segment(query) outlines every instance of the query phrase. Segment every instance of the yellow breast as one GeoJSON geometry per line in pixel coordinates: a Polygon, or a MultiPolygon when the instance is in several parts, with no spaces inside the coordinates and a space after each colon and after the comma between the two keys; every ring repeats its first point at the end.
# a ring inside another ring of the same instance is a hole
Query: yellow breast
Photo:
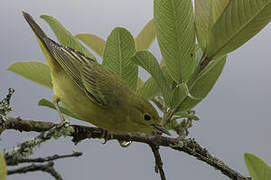
{"type": "Polygon", "coordinates": [[[72,112],[81,120],[86,121],[98,127],[111,131],[120,132],[125,129],[126,121],[128,119],[128,115],[122,115],[115,109],[106,108],[92,102],[81,88],[78,87],[63,71],[56,74],[52,75],[53,85],[53,89],[55,94],[69,109],[72,112]]]}

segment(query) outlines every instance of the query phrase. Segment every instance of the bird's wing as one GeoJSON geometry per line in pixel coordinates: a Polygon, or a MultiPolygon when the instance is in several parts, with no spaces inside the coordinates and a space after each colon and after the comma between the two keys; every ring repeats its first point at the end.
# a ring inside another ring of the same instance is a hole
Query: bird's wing
{"type": "MultiPolygon", "coordinates": [[[[59,44],[47,37],[47,36],[40,27],[28,13],[23,12],[24,17],[40,41],[45,47],[48,51],[50,55],[60,66],[64,71],[79,88],[86,92],[87,96],[95,103],[97,104],[106,106],[108,102],[108,90],[100,90],[104,89],[99,82],[102,82],[98,79],[101,78],[95,72],[91,73],[88,69],[87,71],[82,69],[88,64],[97,64],[94,60],[71,48],[63,46],[59,44]],[[91,84],[87,76],[92,76],[94,81],[94,75],[97,82],[91,84]],[[82,71],[84,73],[81,73],[81,69],[82,71]]],[[[92,70],[96,68],[94,68],[88,68],[92,70]]],[[[91,65],[88,65],[88,67],[91,67],[91,65]]]]}
{"type": "Polygon", "coordinates": [[[121,96],[121,91],[123,88],[123,84],[119,78],[118,76],[108,69],[97,63],[89,63],[82,67],[81,72],[81,78],[84,86],[86,90],[86,94],[93,98],[97,101],[102,105],[106,107],[115,107],[120,104],[120,100],[123,95],[123,93],[121,96]]]}
{"type": "Polygon", "coordinates": [[[50,53],[54,58],[57,62],[63,69],[71,78],[82,90],[84,87],[81,80],[79,68],[84,64],[89,62],[86,61],[91,61],[96,62],[90,58],[85,57],[84,55],[79,52],[74,50],[71,48],[60,45],[52,40],[48,38],[45,41],[47,47],[50,53]]]}
{"type": "Polygon", "coordinates": [[[100,77],[98,76],[96,71],[95,68],[88,68],[92,70],[85,70],[83,69],[88,69],[84,67],[90,67],[94,66],[90,64],[99,64],[92,60],[92,59],[85,56],[81,53],[71,48],[60,45],[52,40],[48,39],[46,45],[49,51],[54,58],[60,65],[70,78],[83,90],[93,103],[104,106],[108,105],[107,101],[105,97],[107,97],[108,89],[101,93],[101,86],[99,86],[99,83],[92,81],[100,81],[100,77]]]}

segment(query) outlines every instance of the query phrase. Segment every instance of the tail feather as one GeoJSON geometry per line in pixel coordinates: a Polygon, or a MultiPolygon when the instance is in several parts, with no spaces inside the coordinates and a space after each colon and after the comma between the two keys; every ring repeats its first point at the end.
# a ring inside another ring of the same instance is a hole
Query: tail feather
{"type": "Polygon", "coordinates": [[[28,13],[24,12],[23,11],[23,15],[25,19],[30,26],[31,28],[35,34],[38,40],[41,44],[40,44],[42,48],[46,48],[47,52],[45,55],[49,66],[52,72],[53,71],[59,71],[62,69],[58,62],[55,58],[56,58],[52,52],[54,48],[53,44],[54,45],[58,45],[59,44],[55,43],[49,38],[47,36],[41,28],[28,13]],[[48,58],[49,57],[51,58],[48,58]]]}
{"type": "Polygon", "coordinates": [[[40,27],[28,13],[24,12],[23,11],[23,15],[25,19],[28,23],[35,34],[44,44],[44,40],[47,39],[47,36],[40,27]]]}

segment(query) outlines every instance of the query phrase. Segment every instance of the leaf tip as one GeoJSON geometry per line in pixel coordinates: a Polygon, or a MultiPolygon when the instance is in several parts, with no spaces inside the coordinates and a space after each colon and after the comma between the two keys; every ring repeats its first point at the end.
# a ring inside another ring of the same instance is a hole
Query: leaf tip
{"type": "Polygon", "coordinates": [[[43,98],[39,100],[38,105],[39,106],[41,106],[45,104],[43,103],[47,100],[43,98]]]}
{"type": "Polygon", "coordinates": [[[73,36],[75,36],[75,37],[80,39],[80,37],[81,37],[85,34],[77,34],[73,36]]]}
{"type": "Polygon", "coordinates": [[[47,15],[43,14],[45,15],[40,15],[40,18],[45,19],[52,18],[52,16],[47,15]]]}
{"type": "Polygon", "coordinates": [[[8,71],[12,71],[12,68],[14,64],[10,64],[6,69],[8,71]]]}

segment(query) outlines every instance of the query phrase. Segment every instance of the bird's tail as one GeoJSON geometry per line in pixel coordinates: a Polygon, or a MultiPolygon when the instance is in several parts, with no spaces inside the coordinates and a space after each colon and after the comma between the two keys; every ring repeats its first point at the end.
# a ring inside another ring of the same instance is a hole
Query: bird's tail
{"type": "Polygon", "coordinates": [[[40,27],[28,13],[24,12],[23,11],[23,15],[25,19],[28,23],[35,34],[44,44],[44,40],[47,39],[47,36],[40,27]]]}
{"type": "Polygon", "coordinates": [[[53,71],[59,70],[60,65],[58,63],[55,59],[53,55],[52,54],[50,49],[52,49],[51,41],[43,31],[41,28],[28,13],[24,12],[23,11],[23,15],[25,19],[28,23],[35,34],[40,44],[41,48],[46,48],[47,52],[45,54],[48,64],[52,72],[53,71]]]}

